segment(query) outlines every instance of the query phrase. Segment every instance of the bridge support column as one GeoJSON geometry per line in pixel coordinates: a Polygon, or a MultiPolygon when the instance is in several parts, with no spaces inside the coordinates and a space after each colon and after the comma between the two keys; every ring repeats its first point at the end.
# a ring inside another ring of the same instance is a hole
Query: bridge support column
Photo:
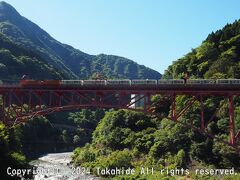
{"type": "Polygon", "coordinates": [[[147,95],[145,93],[144,98],[144,107],[143,107],[145,112],[147,112],[148,108],[147,110],[147,95]]]}
{"type": "Polygon", "coordinates": [[[151,108],[151,96],[148,92],[147,97],[147,110],[149,111],[151,108]]]}
{"type": "Polygon", "coordinates": [[[236,141],[235,143],[235,127],[234,112],[233,97],[233,95],[230,95],[229,98],[229,115],[230,123],[229,121],[230,125],[229,123],[230,127],[229,125],[230,133],[230,143],[233,145],[235,145],[236,141]]]}
{"type": "Polygon", "coordinates": [[[1,101],[1,106],[0,119],[1,117],[0,121],[3,121],[4,125],[6,123],[5,120],[5,98],[4,94],[1,94],[1,99],[2,103],[1,101]]]}
{"type": "Polygon", "coordinates": [[[205,126],[204,117],[204,109],[203,98],[201,94],[200,98],[201,108],[201,130],[204,130],[205,126]]]}
{"type": "Polygon", "coordinates": [[[173,121],[176,121],[176,96],[174,93],[172,96],[172,109],[171,116],[173,117],[171,117],[173,121]]]}

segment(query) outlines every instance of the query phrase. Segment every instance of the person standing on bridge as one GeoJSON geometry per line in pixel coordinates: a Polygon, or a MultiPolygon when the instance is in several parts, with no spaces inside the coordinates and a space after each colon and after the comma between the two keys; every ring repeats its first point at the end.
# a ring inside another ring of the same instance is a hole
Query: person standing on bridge
{"type": "Polygon", "coordinates": [[[188,79],[189,79],[189,74],[190,73],[186,72],[185,73],[182,79],[183,79],[185,84],[186,84],[188,79]]]}

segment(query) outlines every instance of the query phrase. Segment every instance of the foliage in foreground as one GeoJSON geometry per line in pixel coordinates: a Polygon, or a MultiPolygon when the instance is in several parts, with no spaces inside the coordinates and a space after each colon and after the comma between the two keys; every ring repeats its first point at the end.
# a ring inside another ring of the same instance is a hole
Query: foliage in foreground
{"type": "Polygon", "coordinates": [[[203,78],[207,79],[214,78],[212,79],[231,78],[240,78],[240,20],[236,20],[233,24],[228,24],[222,29],[212,33],[208,35],[208,36],[199,47],[195,48],[190,52],[183,57],[174,62],[173,64],[168,67],[163,76],[165,78],[180,78],[188,71],[190,78],[203,78]]]}
{"type": "MultiPolygon", "coordinates": [[[[21,169],[32,168],[28,165],[28,161],[26,159],[26,158],[21,151],[20,143],[18,140],[17,134],[17,130],[16,129],[8,130],[1,122],[0,124],[0,167],[1,173],[0,171],[1,177],[1,179],[20,179],[16,176],[12,177],[8,175],[7,174],[7,168],[10,167],[13,169],[21,169]]],[[[27,178],[31,178],[29,177],[24,177],[27,178]]]]}
{"type": "MultiPolygon", "coordinates": [[[[87,144],[85,147],[75,149],[73,157],[74,164],[79,166],[91,168],[95,174],[97,168],[103,169],[106,168],[113,169],[117,167],[138,169],[144,167],[154,168],[155,171],[159,171],[164,168],[175,169],[181,169],[182,168],[187,169],[191,167],[194,161],[201,165],[206,167],[210,165],[214,168],[228,168],[233,167],[239,170],[240,164],[240,155],[226,145],[203,136],[179,124],[173,123],[165,119],[159,121],[153,117],[146,116],[142,113],[121,110],[108,112],[102,120],[101,120],[93,134],[93,139],[91,144],[87,144]]],[[[150,176],[153,178],[158,175],[155,174],[150,176]]],[[[159,176],[168,176],[165,174],[159,174],[159,176]]],[[[139,177],[143,178],[147,175],[141,175],[139,177]]],[[[215,130],[219,128],[214,126],[215,130]]],[[[186,173],[182,176],[189,175],[186,173]]],[[[225,138],[228,138],[225,133],[225,138]]],[[[138,175],[134,174],[133,177],[138,175]]]]}

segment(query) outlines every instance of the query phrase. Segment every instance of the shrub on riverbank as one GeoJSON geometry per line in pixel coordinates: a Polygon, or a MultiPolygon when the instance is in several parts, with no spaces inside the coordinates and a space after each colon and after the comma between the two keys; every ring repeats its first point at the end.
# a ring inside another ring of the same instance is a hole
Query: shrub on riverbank
{"type": "MultiPolygon", "coordinates": [[[[0,167],[1,175],[0,179],[18,179],[20,178],[15,176],[11,177],[11,176],[7,174],[7,168],[10,167],[12,168],[10,169],[27,169],[31,168],[28,164],[28,160],[27,162],[26,158],[21,151],[21,149],[18,145],[20,144],[16,143],[14,147],[12,147],[13,142],[17,142],[15,134],[14,133],[13,134],[14,130],[11,130],[11,134],[4,124],[0,123],[0,167]]],[[[25,178],[31,178],[31,174],[30,176],[26,176],[25,178]]]]}
{"type": "MultiPolygon", "coordinates": [[[[165,119],[158,121],[153,117],[147,116],[142,113],[134,112],[123,110],[108,112],[102,120],[101,120],[93,134],[93,139],[91,144],[87,144],[85,147],[77,148],[74,152],[73,161],[76,166],[89,167],[95,174],[97,168],[106,168],[110,169],[131,167],[137,169],[143,167],[154,168],[157,172],[164,168],[174,169],[177,168],[190,168],[193,160],[198,161],[199,164],[211,165],[216,168],[224,168],[235,167],[236,171],[239,167],[239,154],[226,145],[205,137],[180,124],[177,124],[165,119]],[[212,154],[218,157],[218,162],[212,157],[206,157],[212,154]],[[219,150],[221,149],[226,149],[223,151],[219,150]],[[222,147],[219,149],[216,147],[222,147]]],[[[131,177],[139,176],[144,179],[147,175],[137,173],[131,177]]],[[[163,174],[155,175],[151,175],[152,179],[157,176],[163,178],[163,174]]]]}

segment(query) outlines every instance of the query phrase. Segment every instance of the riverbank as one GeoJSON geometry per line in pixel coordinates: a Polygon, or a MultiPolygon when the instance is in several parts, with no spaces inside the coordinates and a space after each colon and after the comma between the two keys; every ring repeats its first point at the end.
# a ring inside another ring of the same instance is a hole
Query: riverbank
{"type": "Polygon", "coordinates": [[[35,175],[34,180],[39,180],[43,179],[48,180],[95,180],[99,179],[99,178],[89,174],[86,172],[81,171],[81,168],[77,169],[74,168],[71,164],[71,158],[72,152],[68,152],[64,153],[53,153],[47,154],[41,157],[36,160],[31,161],[30,164],[34,166],[38,169],[36,169],[37,175],[35,175]]]}

